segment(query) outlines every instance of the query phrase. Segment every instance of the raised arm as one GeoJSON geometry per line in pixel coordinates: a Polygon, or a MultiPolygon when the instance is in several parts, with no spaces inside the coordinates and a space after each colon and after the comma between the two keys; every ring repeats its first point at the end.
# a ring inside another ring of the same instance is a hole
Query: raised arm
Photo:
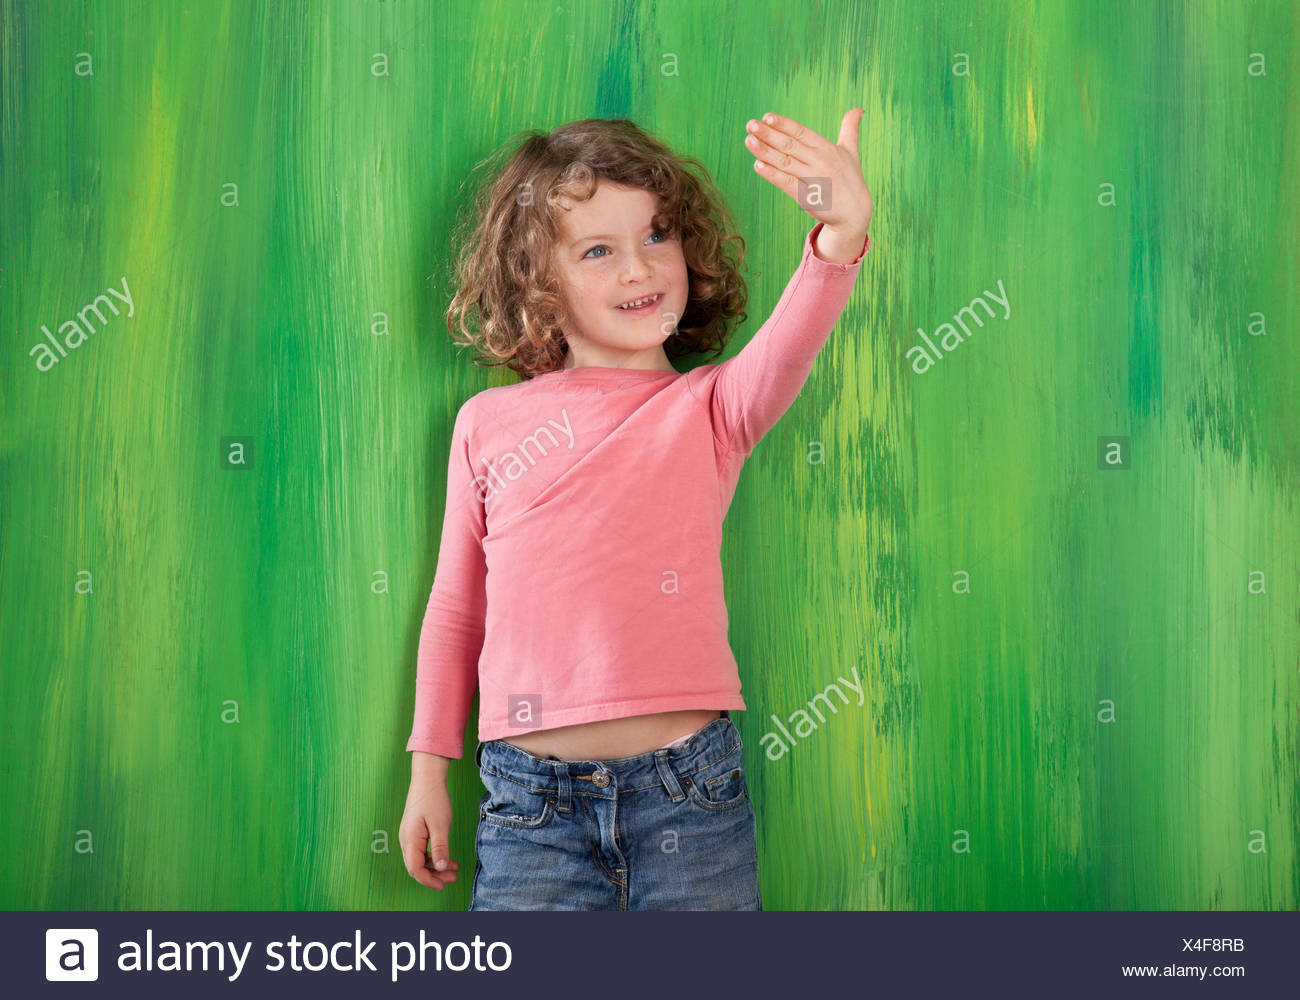
{"type": "Polygon", "coordinates": [[[754,171],[790,197],[818,223],[805,239],[802,259],[769,319],[737,356],[717,366],[712,382],[711,415],[718,438],[731,450],[747,454],[790,406],[807,379],[814,361],[846,304],[870,242],[867,234],[874,206],[861,169],[858,133],[864,111],[855,108],[844,114],[835,144],[794,119],[770,113],[746,123],[746,147],[755,157],[754,171]]]}
{"type": "Polygon", "coordinates": [[[419,639],[414,720],[406,751],[421,751],[455,759],[462,758],[465,729],[478,680],[477,667],[483,643],[486,606],[485,518],[473,471],[468,438],[470,423],[467,401],[458,412],[452,434],[447,480],[447,496],[436,572],[419,639]]]}
{"type": "Polygon", "coordinates": [[[871,241],[864,236],[858,256],[847,264],[824,261],[817,253],[823,223],[818,223],[805,238],[802,259],[768,320],[738,354],[718,365],[712,393],[712,421],[718,437],[729,449],[747,455],[791,405],[805,383],[818,354],[845,307],[871,241]]]}

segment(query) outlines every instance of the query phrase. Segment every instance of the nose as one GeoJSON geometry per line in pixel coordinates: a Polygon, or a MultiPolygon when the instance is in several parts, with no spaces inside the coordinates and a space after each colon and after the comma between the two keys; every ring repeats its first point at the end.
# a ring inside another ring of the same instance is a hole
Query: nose
{"type": "Polygon", "coordinates": [[[653,273],[647,257],[643,250],[638,250],[624,258],[626,262],[621,277],[625,281],[630,278],[643,279],[647,278],[653,273]]]}

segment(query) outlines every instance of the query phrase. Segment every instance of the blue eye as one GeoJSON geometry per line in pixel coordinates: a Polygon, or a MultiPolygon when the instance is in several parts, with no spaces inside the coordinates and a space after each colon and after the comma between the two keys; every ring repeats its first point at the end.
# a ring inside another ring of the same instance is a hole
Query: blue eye
{"type": "MultiPolygon", "coordinates": [[[[608,250],[609,248],[604,245],[598,245],[593,247],[584,254],[584,259],[589,258],[592,253],[597,250],[602,249],[608,250]]],[[[652,232],[652,237],[657,236],[661,239],[657,242],[662,242],[668,239],[667,235],[660,231],[652,232]]],[[[600,257],[592,258],[593,259],[603,259],[604,254],[600,257]]]]}

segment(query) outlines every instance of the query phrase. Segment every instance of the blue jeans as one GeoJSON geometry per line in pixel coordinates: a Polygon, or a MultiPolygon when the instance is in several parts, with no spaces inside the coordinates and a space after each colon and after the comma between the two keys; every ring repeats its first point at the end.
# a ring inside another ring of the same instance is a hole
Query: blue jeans
{"type": "Polygon", "coordinates": [[[481,802],[475,843],[476,863],[469,910],[761,910],[754,812],[748,792],[739,733],[726,713],[696,732],[684,746],[614,760],[574,762],[540,758],[502,740],[478,743],[475,759],[487,791],[481,802]]]}

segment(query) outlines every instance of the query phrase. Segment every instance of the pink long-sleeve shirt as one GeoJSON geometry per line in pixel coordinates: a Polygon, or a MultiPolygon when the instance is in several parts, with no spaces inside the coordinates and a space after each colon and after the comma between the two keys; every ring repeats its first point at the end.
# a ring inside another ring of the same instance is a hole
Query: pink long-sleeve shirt
{"type": "Polygon", "coordinates": [[[681,373],[590,366],[554,371],[514,385],[489,388],[468,399],[457,412],[452,435],[445,511],[437,568],[419,639],[414,724],[406,749],[460,759],[474,691],[479,693],[478,740],[485,741],[573,724],[667,711],[744,709],[738,667],[729,643],[720,554],[722,527],[744,460],[791,405],[848,300],[870,243],[850,265],[825,262],[812,252],[820,222],[805,237],[802,258],[769,319],[734,358],[681,373]]]}

